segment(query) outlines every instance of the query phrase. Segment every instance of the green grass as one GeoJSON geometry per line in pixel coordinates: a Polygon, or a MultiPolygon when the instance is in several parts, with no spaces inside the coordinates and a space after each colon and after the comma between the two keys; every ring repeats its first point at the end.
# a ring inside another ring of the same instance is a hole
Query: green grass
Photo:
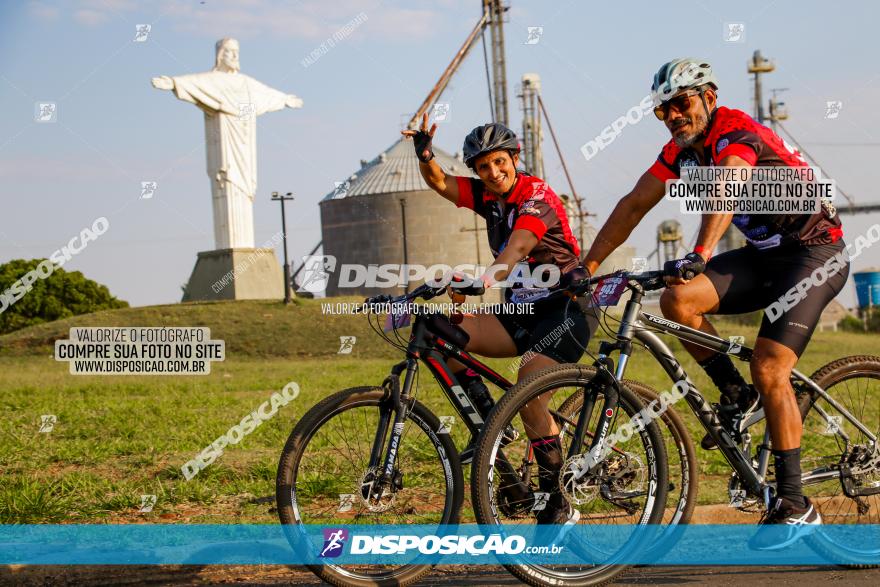
{"type": "MultiPolygon", "coordinates": [[[[258,499],[274,495],[274,476],[281,449],[296,420],[312,405],[336,390],[359,385],[379,385],[400,353],[377,338],[362,316],[322,316],[319,300],[301,300],[288,307],[272,302],[230,302],[121,309],[45,324],[0,337],[0,523],[160,521],[197,522],[275,522],[274,503],[258,499]],[[226,340],[227,360],[213,364],[210,376],[75,376],[68,373],[68,364],[52,359],[53,340],[66,338],[72,326],[210,326],[213,338],[226,340]],[[189,482],[184,479],[180,467],[290,381],[298,382],[302,394],[189,482]],[[351,355],[337,355],[341,335],[354,335],[358,338],[351,355]],[[138,513],[142,494],[156,494],[159,499],[152,513],[138,513]],[[39,433],[40,415],[53,413],[59,419],[50,433],[39,433]]],[[[852,354],[880,354],[877,336],[846,333],[818,333],[798,367],[808,374],[831,359],[852,354]]],[[[729,471],[716,452],[700,452],[701,504],[726,501],[725,488],[729,471]]],[[[661,390],[669,388],[668,379],[644,351],[637,351],[626,374],[661,390]]],[[[421,372],[418,396],[440,416],[454,413],[427,372],[421,372]]],[[[710,401],[718,398],[703,373],[675,342],[671,346],[710,401]]],[[[757,329],[718,321],[722,335],[743,334],[752,342],[757,329]]],[[[696,442],[703,434],[689,412],[684,415],[696,442]]],[[[510,358],[487,361],[508,377],[510,358]]],[[[467,440],[462,426],[452,429],[457,446],[463,447],[467,440]]]]}

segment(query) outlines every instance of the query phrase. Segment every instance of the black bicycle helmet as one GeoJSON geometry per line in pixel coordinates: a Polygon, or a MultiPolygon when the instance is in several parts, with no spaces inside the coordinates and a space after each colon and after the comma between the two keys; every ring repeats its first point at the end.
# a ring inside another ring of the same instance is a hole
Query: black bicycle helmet
{"type": "Polygon", "coordinates": [[[505,150],[514,153],[518,153],[520,149],[519,142],[515,133],[505,126],[499,123],[491,123],[477,127],[470,132],[465,139],[463,147],[463,159],[466,164],[473,169],[473,163],[478,157],[497,150],[505,150]]]}

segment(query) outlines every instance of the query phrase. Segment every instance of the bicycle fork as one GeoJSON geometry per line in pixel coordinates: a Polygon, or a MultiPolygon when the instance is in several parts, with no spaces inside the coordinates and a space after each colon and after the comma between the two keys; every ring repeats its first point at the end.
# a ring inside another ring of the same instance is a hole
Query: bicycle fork
{"type": "Polygon", "coordinates": [[[385,488],[391,486],[393,491],[402,487],[402,481],[395,473],[395,463],[409,409],[410,393],[418,366],[417,361],[409,359],[395,365],[383,385],[390,396],[380,409],[379,420],[369,460],[369,471],[381,471],[370,483],[363,486],[362,490],[364,499],[380,499],[385,488]],[[405,369],[406,373],[402,389],[399,378],[405,369]],[[391,433],[386,446],[385,440],[390,426],[391,433]],[[383,450],[387,445],[387,450],[383,457],[383,450]]]}
{"type": "Polygon", "coordinates": [[[580,470],[576,472],[574,481],[579,482],[596,469],[604,459],[601,455],[605,446],[611,421],[619,403],[619,382],[609,369],[613,365],[610,359],[601,355],[597,363],[597,371],[595,376],[584,390],[584,399],[573,436],[573,440],[569,448],[568,458],[574,458],[581,453],[581,448],[584,444],[584,438],[588,434],[586,429],[592,416],[598,392],[603,391],[604,400],[596,427],[597,432],[593,435],[589,450],[580,464],[580,470]]]}

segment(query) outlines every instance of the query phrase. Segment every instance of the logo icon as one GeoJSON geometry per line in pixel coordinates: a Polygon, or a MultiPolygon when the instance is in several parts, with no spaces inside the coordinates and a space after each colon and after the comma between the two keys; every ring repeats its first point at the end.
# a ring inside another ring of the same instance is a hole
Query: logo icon
{"type": "Polygon", "coordinates": [[[352,510],[355,503],[355,494],[339,494],[340,501],[339,506],[337,510],[339,512],[347,512],[352,510]]]}
{"type": "Polygon", "coordinates": [[[356,342],[356,336],[340,336],[340,347],[337,354],[352,354],[353,347],[356,342]]]}
{"type": "Polygon", "coordinates": [[[53,123],[57,121],[57,104],[52,102],[37,102],[35,105],[35,121],[42,123],[53,123]]]}
{"type": "Polygon", "coordinates": [[[745,506],[745,502],[747,495],[746,491],[742,489],[734,489],[729,492],[730,500],[728,507],[737,508],[741,508],[745,506]]]}
{"type": "Polygon", "coordinates": [[[144,42],[146,41],[151,30],[151,24],[137,24],[135,28],[136,28],[136,35],[133,41],[136,42],[144,42]]]}
{"type": "Polygon", "coordinates": [[[734,335],[729,337],[729,347],[728,354],[733,354],[737,353],[741,350],[745,343],[745,337],[741,335],[734,335]]]}
{"type": "Polygon", "coordinates": [[[439,416],[440,426],[437,431],[438,434],[450,434],[455,420],[455,416],[439,416]]]}
{"type": "Polygon", "coordinates": [[[648,270],[649,265],[648,263],[648,259],[643,257],[632,257],[632,273],[641,273],[648,270]]]}
{"type": "Polygon", "coordinates": [[[842,101],[838,101],[826,101],[825,119],[834,119],[838,118],[840,113],[842,109],[842,101]]]}
{"type": "Polygon", "coordinates": [[[432,109],[432,117],[434,121],[438,123],[447,122],[451,121],[450,114],[450,103],[434,103],[432,109]]]}
{"type": "Polygon", "coordinates": [[[345,542],[349,536],[348,530],[344,529],[323,529],[324,543],[319,557],[324,558],[335,558],[342,554],[345,542]]]}
{"type": "Polygon", "coordinates": [[[255,119],[256,109],[255,104],[251,103],[239,103],[239,120],[243,120],[247,121],[255,119]]]}
{"type": "Polygon", "coordinates": [[[724,32],[723,37],[726,42],[739,43],[745,42],[745,23],[735,23],[729,22],[724,24],[724,32]]]}
{"type": "Polygon", "coordinates": [[[827,417],[826,428],[823,432],[824,435],[836,435],[840,433],[842,428],[842,416],[838,415],[830,415],[827,417]]]}
{"type": "Polygon", "coordinates": [[[528,26],[527,29],[527,38],[524,44],[529,45],[533,45],[538,44],[543,34],[543,26],[528,26]]]}
{"type": "Polygon", "coordinates": [[[139,512],[144,513],[148,513],[152,511],[157,502],[157,495],[141,495],[141,504],[139,508],[139,512]]]}
{"type": "Polygon", "coordinates": [[[39,430],[40,433],[47,433],[51,432],[54,428],[54,426],[57,422],[57,415],[41,415],[41,422],[39,430]]]}
{"type": "Polygon", "coordinates": [[[545,509],[548,503],[550,494],[547,492],[534,492],[534,504],[530,511],[540,511],[545,509]]]}
{"type": "Polygon", "coordinates": [[[296,290],[299,292],[319,293],[325,291],[329,282],[330,274],[336,269],[336,258],[333,256],[321,255],[303,256],[303,275],[300,287],[296,290]]]}
{"type": "Polygon", "coordinates": [[[346,197],[347,194],[350,187],[350,180],[346,180],[342,182],[334,182],[335,186],[331,199],[340,199],[346,197]]]}
{"type": "Polygon", "coordinates": [[[153,181],[141,181],[142,190],[140,199],[151,199],[153,196],[157,188],[157,182],[153,181]]]}

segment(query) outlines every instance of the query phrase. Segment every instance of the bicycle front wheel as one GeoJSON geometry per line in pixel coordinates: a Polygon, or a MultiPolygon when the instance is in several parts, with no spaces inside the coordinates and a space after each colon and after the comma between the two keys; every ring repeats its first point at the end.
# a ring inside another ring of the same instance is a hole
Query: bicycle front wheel
{"type": "MultiPolygon", "coordinates": [[[[456,524],[463,498],[463,478],[455,447],[448,434],[442,434],[440,422],[423,404],[413,401],[397,451],[393,480],[380,499],[373,498],[370,491],[379,473],[378,467],[370,466],[370,457],[383,414],[392,417],[395,408],[386,392],[380,387],[361,387],[341,391],[324,399],[305,414],[293,430],[284,448],[277,473],[276,496],[281,523],[293,525],[412,524],[456,524]]],[[[406,565],[310,565],[313,572],[330,584],[355,587],[409,585],[430,570],[428,565],[410,564],[406,565]]],[[[300,547],[296,540],[297,532],[287,531],[294,548],[300,547]]],[[[387,446],[391,425],[380,444],[387,446]]],[[[386,451],[382,447],[379,466],[383,464],[386,451]]]]}
{"type": "MultiPolygon", "coordinates": [[[[671,407],[664,411],[659,421],[663,435],[668,463],[669,479],[667,500],[662,524],[670,526],[668,531],[673,531],[673,526],[688,524],[694,511],[698,494],[698,466],[695,446],[688,430],[681,416],[671,407]]],[[[559,410],[563,423],[563,434],[573,433],[578,415],[583,404],[584,390],[580,390],[565,401],[559,410]]],[[[645,405],[660,400],[659,395],[652,387],[634,380],[624,380],[625,385],[637,394],[645,405]]],[[[668,547],[671,543],[664,539],[663,546],[668,547]]]]}
{"type": "MultiPolygon", "coordinates": [[[[529,439],[541,436],[528,428],[519,414],[528,403],[547,393],[551,413],[560,421],[561,408],[568,399],[587,388],[595,397],[595,406],[586,423],[584,444],[574,449],[576,456],[564,462],[558,489],[569,504],[580,512],[580,525],[592,525],[605,538],[612,536],[620,546],[606,552],[607,542],[601,545],[581,543],[578,532],[570,532],[565,543],[566,552],[575,552],[578,558],[576,563],[548,564],[546,559],[524,559],[516,564],[505,565],[512,574],[530,585],[565,585],[573,587],[602,584],[611,580],[625,570],[627,566],[604,562],[618,560],[620,554],[638,546],[639,537],[635,532],[636,525],[659,524],[664,516],[668,482],[666,451],[660,429],[653,420],[640,430],[631,425],[632,419],[644,406],[637,395],[623,383],[608,431],[611,451],[593,473],[576,483],[566,473],[579,457],[587,453],[605,397],[603,389],[588,386],[596,371],[588,366],[569,364],[549,368],[517,384],[500,401],[490,415],[479,440],[472,471],[472,498],[477,522],[488,525],[536,524],[535,512],[541,504],[538,479],[541,472],[535,460],[529,439]],[[520,433],[519,439],[510,442],[509,425],[520,433]]],[[[560,438],[564,457],[568,456],[574,434],[563,422],[560,438]]]]}

